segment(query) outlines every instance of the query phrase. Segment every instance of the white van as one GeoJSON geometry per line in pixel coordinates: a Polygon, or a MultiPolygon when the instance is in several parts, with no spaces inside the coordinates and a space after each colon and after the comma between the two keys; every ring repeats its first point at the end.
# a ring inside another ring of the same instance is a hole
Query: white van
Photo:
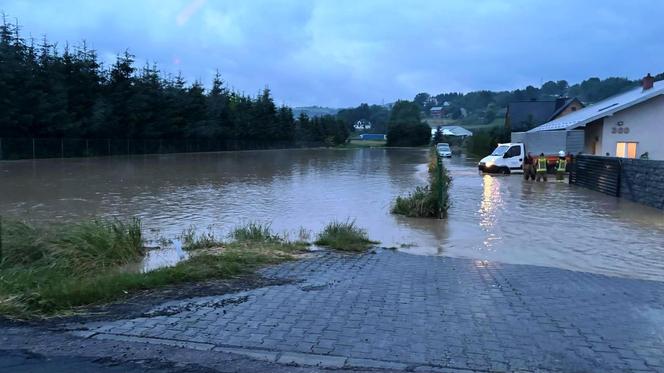
{"type": "Polygon", "coordinates": [[[478,169],[483,172],[491,173],[492,172],[508,174],[512,172],[523,172],[523,163],[525,156],[525,147],[523,143],[504,143],[498,144],[497,148],[488,156],[481,159],[478,165],[478,169]]]}

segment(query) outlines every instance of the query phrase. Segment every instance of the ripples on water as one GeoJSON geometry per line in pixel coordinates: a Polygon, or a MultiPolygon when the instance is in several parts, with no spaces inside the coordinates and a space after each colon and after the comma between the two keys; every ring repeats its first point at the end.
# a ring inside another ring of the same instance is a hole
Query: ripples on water
{"type": "Polygon", "coordinates": [[[444,255],[516,263],[550,266],[616,275],[664,280],[664,214],[660,211],[565,184],[524,182],[520,176],[481,176],[476,170],[474,161],[456,157],[445,161],[453,177],[452,203],[449,220],[410,219],[391,215],[389,209],[394,197],[426,182],[426,150],[372,149],[338,150],[332,149],[183,154],[108,158],[0,162],[0,213],[40,221],[73,220],[93,216],[141,217],[151,237],[173,238],[192,225],[203,231],[210,229],[222,235],[234,226],[251,220],[270,222],[275,231],[294,235],[301,227],[316,232],[333,219],[354,219],[385,246],[398,246],[413,254],[444,255]]]}

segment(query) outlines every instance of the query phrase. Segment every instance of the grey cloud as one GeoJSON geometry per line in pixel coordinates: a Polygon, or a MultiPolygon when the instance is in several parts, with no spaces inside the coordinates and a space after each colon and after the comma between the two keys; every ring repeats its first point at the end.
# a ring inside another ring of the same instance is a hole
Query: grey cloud
{"type": "Polygon", "coordinates": [[[485,89],[514,89],[548,80],[566,79],[572,82],[592,76],[625,76],[636,78],[649,71],[654,73],[664,71],[664,40],[661,36],[664,27],[658,20],[664,16],[664,3],[657,1],[529,1],[525,0],[431,1],[328,0],[238,1],[192,0],[197,3],[187,18],[177,17],[193,1],[133,1],[93,2],[81,0],[53,1],[4,0],[0,7],[11,16],[19,18],[25,33],[36,35],[47,34],[51,40],[76,42],[84,38],[103,55],[121,52],[127,47],[141,60],[157,61],[164,72],[175,73],[179,70],[190,80],[199,79],[208,82],[215,69],[219,69],[230,86],[247,93],[254,93],[269,84],[278,102],[293,105],[312,105],[348,106],[366,102],[374,103],[412,97],[419,91],[440,92],[485,89]]]}

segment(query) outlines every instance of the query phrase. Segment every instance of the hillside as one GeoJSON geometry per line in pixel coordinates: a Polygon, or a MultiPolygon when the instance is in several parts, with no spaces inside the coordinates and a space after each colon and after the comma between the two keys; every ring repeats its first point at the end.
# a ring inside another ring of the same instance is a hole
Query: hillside
{"type": "MultiPolygon", "coordinates": [[[[590,104],[630,89],[638,85],[641,80],[621,77],[611,77],[604,79],[592,77],[581,82],[570,85],[566,80],[548,81],[539,87],[529,86],[511,91],[496,91],[482,90],[465,93],[454,92],[442,93],[434,95],[424,92],[417,94],[413,100],[421,109],[431,126],[443,124],[455,124],[467,127],[480,127],[484,124],[495,124],[496,119],[503,117],[509,102],[537,100],[554,100],[560,97],[576,97],[586,104],[590,104]],[[430,109],[437,106],[442,107],[443,118],[431,118],[430,109]]],[[[664,80],[664,72],[655,76],[655,80],[664,80]]]]}
{"type": "Polygon", "coordinates": [[[326,107],[312,106],[308,106],[306,107],[296,107],[292,109],[294,117],[297,118],[303,113],[310,117],[318,117],[326,115],[336,115],[340,109],[326,107]]]}

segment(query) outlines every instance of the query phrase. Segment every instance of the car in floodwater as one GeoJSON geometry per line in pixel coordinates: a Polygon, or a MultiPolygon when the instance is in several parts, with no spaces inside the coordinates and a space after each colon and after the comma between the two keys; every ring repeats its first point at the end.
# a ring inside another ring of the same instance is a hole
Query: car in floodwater
{"type": "Polygon", "coordinates": [[[494,173],[499,173],[508,174],[515,171],[523,171],[523,162],[525,151],[524,145],[520,143],[500,143],[494,151],[488,156],[482,158],[478,164],[478,168],[481,172],[494,173]]]}
{"type": "Polygon", "coordinates": [[[452,152],[450,147],[448,143],[437,143],[436,148],[437,154],[441,157],[450,157],[452,156],[452,152]]]}
{"type": "MultiPolygon", "coordinates": [[[[487,173],[499,173],[506,174],[523,172],[524,166],[524,161],[527,155],[526,143],[499,143],[493,152],[489,155],[481,159],[478,165],[479,171],[487,173]]],[[[553,152],[536,148],[532,155],[536,161],[538,154],[543,154],[546,159],[547,169],[547,173],[554,173],[557,161],[560,156],[557,152],[553,152]]],[[[565,159],[569,165],[572,161],[572,157],[568,154],[565,159]]]]}

